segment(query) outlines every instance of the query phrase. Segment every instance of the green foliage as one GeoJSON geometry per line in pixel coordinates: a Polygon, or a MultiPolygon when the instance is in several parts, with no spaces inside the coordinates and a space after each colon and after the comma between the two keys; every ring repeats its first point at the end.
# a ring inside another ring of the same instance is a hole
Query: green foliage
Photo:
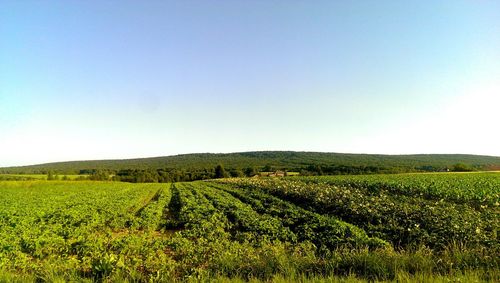
{"type": "Polygon", "coordinates": [[[466,164],[462,163],[456,163],[458,164],[454,164],[452,168],[452,171],[457,172],[470,172],[474,170],[472,167],[466,164]]]}
{"type": "Polygon", "coordinates": [[[500,184],[500,175],[478,174],[464,176],[456,175],[442,174],[440,175],[400,175],[309,178],[240,179],[223,181],[235,184],[242,188],[258,189],[316,212],[339,217],[345,221],[356,225],[367,231],[368,235],[375,236],[391,242],[394,246],[406,248],[413,246],[425,245],[437,249],[443,249],[451,243],[477,248],[487,247],[493,251],[500,251],[497,234],[500,229],[499,207],[500,195],[498,188],[500,184]]]}
{"type": "Polygon", "coordinates": [[[89,180],[98,181],[106,181],[110,180],[110,173],[104,170],[93,170],[88,177],[89,180]]]}
{"type": "Polygon", "coordinates": [[[248,177],[252,177],[258,174],[258,172],[255,167],[247,167],[246,169],[245,167],[244,174],[248,177]]]}
{"type": "Polygon", "coordinates": [[[238,169],[232,169],[234,170],[230,170],[229,175],[231,177],[244,177],[245,175],[242,170],[238,169]]]}
{"type": "Polygon", "coordinates": [[[57,178],[58,177],[54,175],[52,171],[49,171],[47,175],[47,180],[56,180],[57,178]]]}
{"type": "Polygon", "coordinates": [[[214,177],[217,178],[225,178],[229,177],[229,175],[224,168],[223,165],[220,164],[216,166],[214,172],[215,170],[215,173],[214,177]]]}
{"type": "Polygon", "coordinates": [[[318,168],[325,174],[356,174],[393,173],[419,171],[442,171],[458,163],[463,163],[472,168],[479,169],[486,169],[500,166],[500,157],[465,155],[382,155],[305,152],[281,151],[263,151],[259,152],[248,152],[221,154],[202,153],[150,158],[119,160],[109,160],[61,162],[28,166],[0,168],[0,173],[40,173],[45,174],[49,171],[59,174],[90,174],[94,170],[108,170],[116,173],[122,170],[164,170],[169,171],[174,170],[198,173],[207,170],[212,171],[217,164],[224,164],[227,169],[236,169],[255,168],[263,172],[264,167],[273,171],[278,169],[296,172],[302,171],[307,174],[318,175],[318,168]]]}
{"type": "Polygon", "coordinates": [[[415,281],[420,282],[433,278],[446,282],[457,279],[496,282],[500,279],[499,208],[500,174],[448,174],[267,178],[238,178],[170,184],[134,184],[114,182],[28,181],[0,181],[0,282],[60,281],[149,282],[242,280],[326,282],[369,280],[415,281]]]}

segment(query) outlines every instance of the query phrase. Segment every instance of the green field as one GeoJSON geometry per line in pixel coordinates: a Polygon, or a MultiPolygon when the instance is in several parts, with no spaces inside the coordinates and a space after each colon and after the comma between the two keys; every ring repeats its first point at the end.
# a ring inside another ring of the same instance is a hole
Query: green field
{"type": "Polygon", "coordinates": [[[166,281],[185,280],[202,281],[249,280],[339,282],[373,281],[498,282],[500,278],[500,173],[479,173],[475,174],[417,174],[320,177],[239,178],[168,184],[134,184],[114,182],[26,181],[0,181],[0,282],[21,281],[166,281]]]}
{"type": "MultiPolygon", "coordinates": [[[[0,174],[0,181],[24,181],[43,180],[47,180],[48,176],[47,174],[0,174]]],[[[69,180],[75,180],[79,178],[84,178],[88,176],[86,175],[69,174],[65,174],[63,175],[55,175],[53,176],[57,179],[61,179],[66,178],[69,180]]]]}

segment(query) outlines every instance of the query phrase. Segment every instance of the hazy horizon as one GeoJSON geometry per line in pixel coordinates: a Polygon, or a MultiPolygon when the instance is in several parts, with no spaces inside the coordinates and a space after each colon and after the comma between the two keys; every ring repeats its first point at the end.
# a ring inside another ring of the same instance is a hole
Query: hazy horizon
{"type": "Polygon", "coordinates": [[[236,152],[271,150],[382,154],[470,154],[500,156],[498,121],[497,113],[500,101],[500,1],[376,1],[344,2],[320,1],[219,1],[213,5],[205,1],[79,1],[3,1],[0,15],[0,167],[78,160],[122,159],[206,152],[236,152]]]}

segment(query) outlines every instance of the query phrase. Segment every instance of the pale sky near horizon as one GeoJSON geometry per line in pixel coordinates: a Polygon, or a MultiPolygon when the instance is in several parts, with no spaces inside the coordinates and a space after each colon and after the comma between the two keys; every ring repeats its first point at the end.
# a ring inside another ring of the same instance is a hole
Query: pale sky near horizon
{"type": "Polygon", "coordinates": [[[395,154],[428,153],[454,153],[500,155],[500,1],[152,1],[0,1],[0,166],[23,165],[56,161],[146,157],[198,152],[227,152],[265,150],[287,150],[395,154]]]}

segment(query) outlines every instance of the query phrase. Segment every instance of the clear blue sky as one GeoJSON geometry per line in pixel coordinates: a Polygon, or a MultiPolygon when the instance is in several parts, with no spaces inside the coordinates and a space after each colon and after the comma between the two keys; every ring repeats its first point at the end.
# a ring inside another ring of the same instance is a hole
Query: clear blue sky
{"type": "Polygon", "coordinates": [[[464,153],[500,155],[499,113],[500,105],[500,1],[164,1],[0,1],[0,166],[17,165],[66,160],[143,157],[195,152],[227,152],[257,150],[293,150],[401,154],[410,153],[464,153]]]}

